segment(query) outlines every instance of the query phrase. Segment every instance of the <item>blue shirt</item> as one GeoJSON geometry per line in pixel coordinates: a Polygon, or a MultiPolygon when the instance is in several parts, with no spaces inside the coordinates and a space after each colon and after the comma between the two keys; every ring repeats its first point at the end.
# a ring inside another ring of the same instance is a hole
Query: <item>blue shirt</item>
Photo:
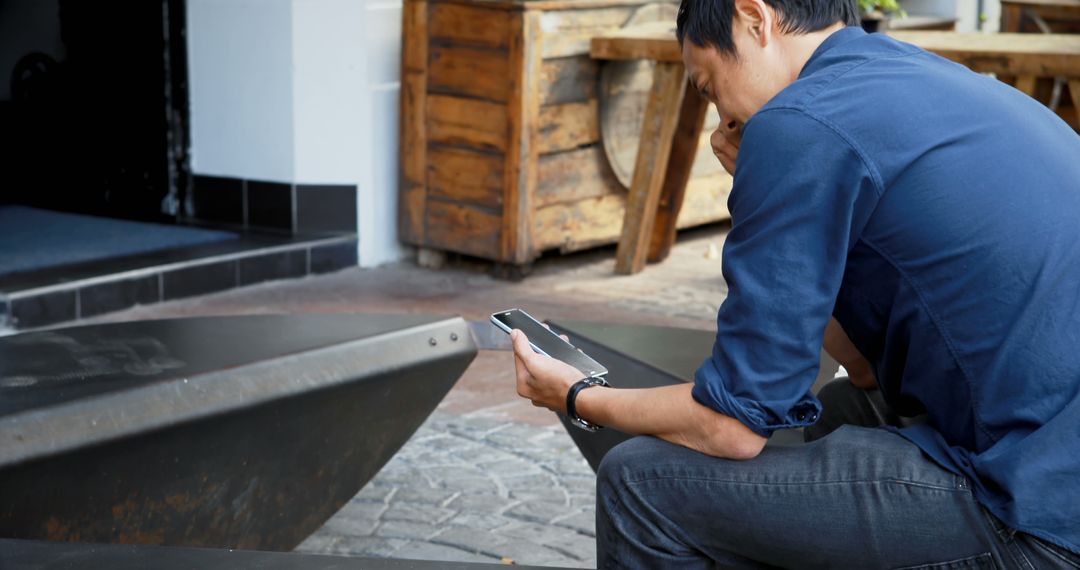
{"type": "Polygon", "coordinates": [[[723,270],[730,292],[719,311],[717,343],[695,376],[694,399],[768,436],[776,429],[810,425],[817,419],[821,405],[809,391],[816,376],[825,327],[832,314],[873,367],[889,404],[902,413],[927,412],[927,424],[899,431],[943,467],[971,479],[977,500],[1008,525],[1074,551],[1080,551],[1080,137],[1051,112],[1019,91],[913,46],[848,27],[830,36],[809,60],[798,78],[746,122],[729,203],[733,224],[724,247],[723,270]]]}

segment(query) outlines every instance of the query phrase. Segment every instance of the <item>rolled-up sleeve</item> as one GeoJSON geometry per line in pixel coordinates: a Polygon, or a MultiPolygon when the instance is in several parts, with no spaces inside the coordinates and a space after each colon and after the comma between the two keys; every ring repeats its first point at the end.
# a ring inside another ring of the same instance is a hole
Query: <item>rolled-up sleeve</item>
{"type": "Polygon", "coordinates": [[[747,123],[737,163],[734,186],[728,203],[733,223],[723,248],[723,273],[730,292],[718,311],[717,334],[712,353],[696,372],[692,394],[699,403],[738,420],[758,434],[768,437],[777,429],[807,426],[816,422],[822,407],[810,391],[818,372],[824,331],[834,306],[848,254],[859,237],[880,197],[882,185],[875,169],[848,137],[827,123],[798,109],[763,109],[747,123]]]}

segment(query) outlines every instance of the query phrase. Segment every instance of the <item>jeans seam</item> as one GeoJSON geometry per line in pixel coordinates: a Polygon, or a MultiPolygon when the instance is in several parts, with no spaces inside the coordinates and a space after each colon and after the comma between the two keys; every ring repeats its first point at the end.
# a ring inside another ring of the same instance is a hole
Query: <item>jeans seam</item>
{"type": "Polygon", "coordinates": [[[1029,542],[1035,548],[1037,548],[1050,555],[1071,567],[1080,568],[1077,562],[1068,558],[1063,554],[1055,549],[1050,547],[1046,542],[1037,537],[1031,536],[1033,540],[1029,542]]]}
{"type": "Polygon", "coordinates": [[[1028,570],[1036,570],[1016,540],[1016,531],[1012,529],[1000,521],[985,509],[980,509],[996,535],[1004,551],[1007,552],[1018,565],[1028,570]]]}
{"type": "Polygon", "coordinates": [[[626,480],[626,484],[637,484],[657,481],[674,482],[702,482],[746,486],[770,486],[775,487],[798,486],[816,486],[862,484],[894,484],[929,489],[970,494],[969,490],[955,486],[947,486],[897,479],[866,479],[819,481],[789,482],[756,482],[700,477],[649,477],[640,479],[626,480]]]}

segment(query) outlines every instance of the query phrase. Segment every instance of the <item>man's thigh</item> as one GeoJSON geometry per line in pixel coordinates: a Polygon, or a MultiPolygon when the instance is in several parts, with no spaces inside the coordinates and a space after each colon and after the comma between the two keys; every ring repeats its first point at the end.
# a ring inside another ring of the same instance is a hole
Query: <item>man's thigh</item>
{"type": "Polygon", "coordinates": [[[642,566],[641,551],[655,549],[669,563],[684,563],[702,554],[723,564],[742,565],[752,561],[782,567],[902,568],[971,558],[971,563],[988,562],[994,542],[983,511],[975,501],[964,478],[945,471],[923,456],[917,446],[886,430],[845,426],[823,439],[803,445],[767,447],[754,461],[733,461],[714,458],[650,437],[635,438],[610,451],[600,468],[598,487],[598,545],[601,562],[619,566],[642,566]]]}

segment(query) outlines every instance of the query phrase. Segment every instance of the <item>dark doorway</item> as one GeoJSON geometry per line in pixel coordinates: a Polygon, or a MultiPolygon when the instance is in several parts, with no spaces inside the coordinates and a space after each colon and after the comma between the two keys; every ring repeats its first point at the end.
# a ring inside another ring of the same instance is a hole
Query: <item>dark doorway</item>
{"type": "Polygon", "coordinates": [[[0,81],[9,81],[6,100],[0,100],[0,202],[111,217],[174,223],[189,186],[188,99],[184,0],[0,0],[0,16],[4,27],[23,30],[18,38],[0,32],[0,81]],[[52,36],[53,40],[35,38],[34,34],[52,36]]]}

